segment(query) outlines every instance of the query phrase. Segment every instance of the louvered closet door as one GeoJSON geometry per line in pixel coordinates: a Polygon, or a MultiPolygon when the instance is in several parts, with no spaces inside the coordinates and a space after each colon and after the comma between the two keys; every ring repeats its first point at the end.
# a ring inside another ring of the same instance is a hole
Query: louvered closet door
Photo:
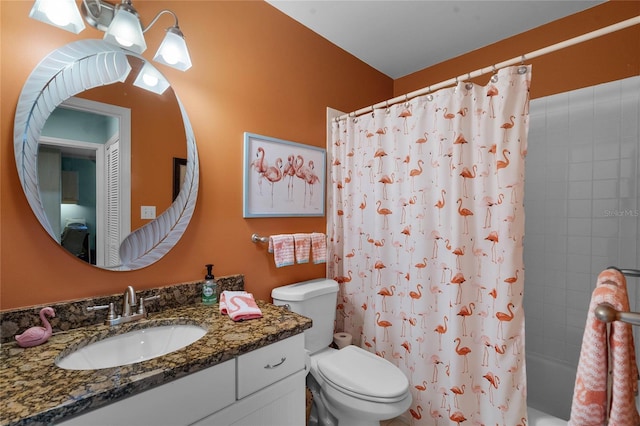
{"type": "Polygon", "coordinates": [[[105,255],[106,266],[116,266],[120,263],[119,256],[119,248],[121,239],[120,232],[120,161],[119,142],[116,142],[107,147],[107,186],[106,191],[107,195],[106,216],[105,255]]]}

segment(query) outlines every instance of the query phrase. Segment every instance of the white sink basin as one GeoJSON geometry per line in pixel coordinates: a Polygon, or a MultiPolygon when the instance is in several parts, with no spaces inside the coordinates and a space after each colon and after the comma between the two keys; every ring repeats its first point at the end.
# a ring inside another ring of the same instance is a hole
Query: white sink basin
{"type": "Polygon", "coordinates": [[[56,361],[56,365],[64,369],[73,370],[89,370],[122,366],[149,360],[175,351],[194,343],[206,334],[206,329],[196,325],[179,324],[181,325],[169,325],[157,326],[135,330],[92,343],[80,348],[56,361]]]}

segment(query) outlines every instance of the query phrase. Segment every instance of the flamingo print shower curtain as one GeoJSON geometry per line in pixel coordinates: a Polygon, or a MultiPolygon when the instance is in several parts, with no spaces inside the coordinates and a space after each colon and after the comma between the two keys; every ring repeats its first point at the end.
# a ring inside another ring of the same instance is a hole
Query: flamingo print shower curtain
{"type": "Polygon", "coordinates": [[[336,330],[350,332],[359,345],[396,364],[409,378],[413,399],[409,417],[415,425],[478,424],[518,425],[526,423],[526,384],[524,364],[523,259],[524,215],[523,203],[524,167],[527,139],[530,66],[501,68],[484,87],[466,82],[361,116],[334,121],[329,158],[329,257],[328,274],[340,283],[336,330]]]}

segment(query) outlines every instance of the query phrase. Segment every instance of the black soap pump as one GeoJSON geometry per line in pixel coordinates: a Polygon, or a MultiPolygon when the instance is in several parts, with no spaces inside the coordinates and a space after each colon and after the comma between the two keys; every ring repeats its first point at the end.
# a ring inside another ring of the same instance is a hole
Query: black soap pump
{"type": "Polygon", "coordinates": [[[214,277],[212,273],[213,264],[206,264],[207,272],[203,286],[202,291],[202,303],[206,305],[211,305],[217,303],[217,284],[214,277]]]}

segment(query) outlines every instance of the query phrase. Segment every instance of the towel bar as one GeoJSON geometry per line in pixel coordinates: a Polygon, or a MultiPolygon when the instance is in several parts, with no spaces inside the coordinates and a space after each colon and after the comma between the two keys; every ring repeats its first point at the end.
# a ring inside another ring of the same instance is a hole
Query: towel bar
{"type": "Polygon", "coordinates": [[[251,241],[255,243],[259,242],[263,243],[267,243],[269,242],[269,238],[260,236],[258,234],[254,233],[251,237],[251,241]]]}
{"type": "Polygon", "coordinates": [[[640,270],[636,269],[620,269],[621,273],[624,275],[634,277],[640,277],[640,270]]]}
{"type": "Polygon", "coordinates": [[[636,312],[622,312],[617,310],[610,305],[605,303],[599,305],[594,309],[594,313],[597,319],[601,321],[606,323],[610,323],[614,321],[620,321],[634,325],[640,325],[640,313],[636,312]]]}
{"type": "Polygon", "coordinates": [[[624,269],[613,266],[610,266],[606,269],[616,269],[622,273],[623,275],[631,277],[640,277],[640,270],[638,269],[624,269]]]}

